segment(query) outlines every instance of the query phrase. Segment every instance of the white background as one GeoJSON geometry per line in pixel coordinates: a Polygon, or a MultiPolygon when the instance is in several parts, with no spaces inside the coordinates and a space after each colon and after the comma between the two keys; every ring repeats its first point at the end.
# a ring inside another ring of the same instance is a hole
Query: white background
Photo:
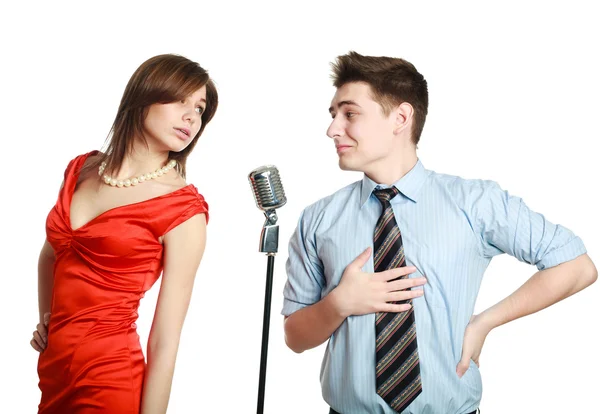
{"type": "MultiPolygon", "coordinates": [[[[141,2],[26,2],[0,9],[2,150],[3,167],[0,312],[1,324],[0,413],[34,413],[40,398],[36,370],[37,353],[28,344],[37,319],[37,258],[44,239],[45,217],[55,201],[65,166],[73,156],[102,147],[129,76],[146,58],[163,53],[180,53],[207,68],[217,83],[221,102],[216,115],[188,162],[188,181],[194,183],[210,204],[209,239],[184,328],[168,413],[254,413],[256,409],[266,258],[256,251],[263,218],[255,206],[246,177],[251,170],[265,163],[278,165],[289,201],[280,211],[280,252],[276,259],[265,413],[327,413],[320,394],[319,373],[323,347],[296,355],[285,346],[280,315],[288,242],[303,207],[360,178],[359,174],[339,171],[332,141],[324,135],[330,120],[327,109],[334,92],[329,77],[329,62],[352,49],[364,54],[404,57],[415,64],[429,82],[430,110],[418,153],[426,168],[463,177],[492,179],[556,223],[564,224],[583,239],[590,255],[599,264],[598,190],[599,104],[598,16],[590,2],[471,2],[353,2],[289,3],[172,2],[141,2]]],[[[484,392],[481,407],[484,414],[590,412],[596,410],[600,367],[598,328],[599,283],[547,310],[497,329],[488,336],[481,359],[484,392]]],[[[504,255],[494,260],[486,273],[476,308],[478,313],[511,293],[536,270],[504,255]]],[[[145,345],[158,289],[157,283],[140,305],[139,332],[145,345]]]]}

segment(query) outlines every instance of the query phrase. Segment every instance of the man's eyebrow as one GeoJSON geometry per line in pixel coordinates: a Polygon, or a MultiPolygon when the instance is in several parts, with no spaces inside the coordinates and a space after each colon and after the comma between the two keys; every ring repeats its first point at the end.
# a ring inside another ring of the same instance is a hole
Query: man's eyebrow
{"type": "MultiPolygon", "coordinates": [[[[341,101],[337,104],[337,108],[340,109],[342,106],[347,105],[354,105],[360,107],[355,101],[349,100],[344,100],[346,101],[341,101]]],[[[333,105],[329,108],[329,112],[332,113],[334,109],[333,105]]]]}

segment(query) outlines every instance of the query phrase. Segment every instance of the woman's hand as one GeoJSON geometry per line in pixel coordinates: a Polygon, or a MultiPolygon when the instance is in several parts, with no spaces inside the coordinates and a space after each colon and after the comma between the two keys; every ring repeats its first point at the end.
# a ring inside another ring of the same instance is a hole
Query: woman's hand
{"type": "Polygon", "coordinates": [[[47,342],[47,335],[48,337],[47,328],[50,316],[49,312],[44,314],[43,320],[44,319],[43,323],[41,322],[37,325],[36,329],[33,333],[33,337],[30,342],[31,345],[36,351],[41,352],[46,348],[47,342]]]}

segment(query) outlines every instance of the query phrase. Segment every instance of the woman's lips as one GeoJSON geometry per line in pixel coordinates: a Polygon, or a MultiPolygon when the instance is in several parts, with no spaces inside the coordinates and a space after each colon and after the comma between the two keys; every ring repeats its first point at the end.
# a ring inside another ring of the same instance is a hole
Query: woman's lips
{"type": "Polygon", "coordinates": [[[174,128],[178,137],[179,138],[185,141],[186,141],[190,138],[189,133],[189,131],[177,128],[174,128]]]}

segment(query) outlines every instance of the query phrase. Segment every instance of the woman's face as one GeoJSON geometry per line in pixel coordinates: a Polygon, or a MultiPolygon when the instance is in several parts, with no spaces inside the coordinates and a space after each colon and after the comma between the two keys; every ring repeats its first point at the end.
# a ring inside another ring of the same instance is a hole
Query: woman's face
{"type": "Polygon", "coordinates": [[[203,86],[183,100],[165,104],[154,104],[149,107],[147,115],[144,121],[144,128],[146,138],[150,147],[158,151],[168,151],[179,152],[186,148],[192,141],[200,129],[202,121],[201,116],[206,107],[206,87],[203,86]]]}

